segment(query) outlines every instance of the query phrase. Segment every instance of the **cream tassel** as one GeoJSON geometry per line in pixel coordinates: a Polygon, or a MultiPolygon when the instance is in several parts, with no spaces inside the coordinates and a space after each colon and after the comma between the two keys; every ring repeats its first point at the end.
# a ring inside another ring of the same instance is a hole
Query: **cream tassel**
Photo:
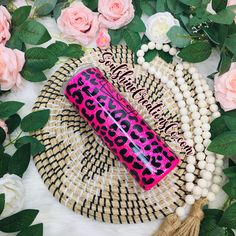
{"type": "Polygon", "coordinates": [[[205,197],[204,199],[200,199],[196,201],[194,205],[193,205],[189,215],[183,222],[177,230],[172,236],[198,236],[199,234],[200,228],[200,224],[203,218],[204,218],[204,214],[202,210],[203,206],[207,204],[207,200],[205,197]]]}
{"type": "Polygon", "coordinates": [[[159,232],[154,233],[153,236],[173,236],[173,233],[178,229],[181,224],[181,222],[178,216],[174,213],[170,215],[169,215],[165,218],[158,231],[159,232]]]}

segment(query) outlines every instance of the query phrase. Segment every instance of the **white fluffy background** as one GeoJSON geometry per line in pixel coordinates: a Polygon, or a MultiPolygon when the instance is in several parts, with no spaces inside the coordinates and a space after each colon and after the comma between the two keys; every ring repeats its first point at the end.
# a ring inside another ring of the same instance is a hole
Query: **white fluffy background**
{"type": "MultiPolygon", "coordinates": [[[[24,209],[39,209],[40,211],[38,216],[35,221],[36,224],[42,222],[44,225],[44,236],[63,236],[67,235],[72,236],[133,236],[148,236],[155,232],[161,222],[159,221],[141,224],[121,225],[108,224],[94,221],[74,213],[59,203],[47,189],[40,177],[33,162],[31,161],[30,165],[23,178],[23,182],[25,187],[25,200],[24,209]]],[[[22,116],[30,113],[33,105],[43,85],[44,84],[36,84],[25,81],[23,82],[22,88],[3,98],[5,100],[18,100],[26,104],[20,113],[22,116]]],[[[213,52],[211,58],[207,61],[197,65],[203,75],[208,75],[216,71],[217,64],[219,59],[217,52],[213,52]]],[[[48,29],[55,40],[60,39],[60,35],[57,29],[56,23],[53,19],[45,17],[46,18],[40,20],[48,29]]],[[[217,200],[211,205],[214,207],[220,207],[223,203],[225,196],[223,192],[217,195],[217,200]]],[[[62,63],[58,63],[53,69],[46,72],[46,76],[50,77],[62,63]]],[[[16,5],[24,5],[24,1],[18,0],[16,5]]],[[[0,233],[1,236],[9,235],[7,234],[0,233]]]]}

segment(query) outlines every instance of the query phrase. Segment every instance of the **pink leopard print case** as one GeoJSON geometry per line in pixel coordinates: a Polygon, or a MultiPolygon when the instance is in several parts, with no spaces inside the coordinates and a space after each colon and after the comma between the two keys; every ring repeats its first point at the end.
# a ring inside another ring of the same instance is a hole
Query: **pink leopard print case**
{"type": "Polygon", "coordinates": [[[63,93],[78,111],[81,117],[94,129],[95,133],[99,136],[109,149],[127,169],[144,190],[149,190],[164,178],[173,168],[177,166],[180,160],[167,145],[164,140],[155,133],[145,121],[142,117],[114,87],[108,81],[100,70],[92,65],[89,65],[79,69],[66,85],[63,93]]]}

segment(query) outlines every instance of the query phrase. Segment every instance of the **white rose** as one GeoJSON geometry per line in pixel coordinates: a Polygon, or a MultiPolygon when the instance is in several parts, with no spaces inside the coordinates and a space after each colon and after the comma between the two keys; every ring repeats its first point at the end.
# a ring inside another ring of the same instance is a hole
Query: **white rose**
{"type": "Polygon", "coordinates": [[[0,193],[4,193],[5,195],[5,206],[3,211],[1,215],[1,218],[4,218],[13,214],[21,210],[23,205],[24,199],[24,186],[23,186],[21,178],[16,175],[5,174],[1,179],[0,177],[0,193]]]}
{"type": "Polygon", "coordinates": [[[167,33],[170,29],[171,27],[176,26],[174,25],[180,26],[179,21],[172,16],[169,12],[161,12],[153,15],[149,18],[148,19],[146,23],[146,35],[149,39],[149,40],[154,42],[157,43],[169,43],[170,41],[168,37],[167,38],[167,33]]]}

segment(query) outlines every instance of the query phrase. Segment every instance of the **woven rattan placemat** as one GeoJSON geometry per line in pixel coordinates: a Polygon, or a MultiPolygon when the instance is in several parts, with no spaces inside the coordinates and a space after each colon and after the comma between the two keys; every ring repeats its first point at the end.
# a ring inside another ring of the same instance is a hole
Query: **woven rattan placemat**
{"type": "MultiPolygon", "coordinates": [[[[145,88],[148,92],[148,100],[152,103],[164,102],[162,113],[169,121],[179,122],[178,108],[169,89],[163,86],[161,82],[147,73],[139,66],[134,64],[133,54],[124,46],[116,46],[103,51],[99,49],[92,49],[87,51],[83,58],[79,60],[70,60],[61,67],[48,81],[41,92],[33,110],[50,109],[51,113],[49,122],[42,130],[33,134],[47,147],[44,152],[34,157],[34,161],[43,180],[52,194],[63,204],[82,215],[101,221],[113,223],[137,223],[162,218],[171,213],[179,206],[183,205],[186,193],[184,176],[186,163],[185,156],[181,151],[179,144],[169,139],[166,134],[158,129],[158,120],[149,115],[145,106],[138,104],[126,90],[124,86],[116,80],[110,80],[107,66],[100,62],[106,52],[112,52],[115,65],[126,63],[130,69],[135,71],[131,82],[138,88],[145,88]],[[148,192],[143,191],[132,177],[94,133],[93,131],[78,114],[61,93],[62,84],[69,79],[71,73],[81,64],[91,62],[100,68],[107,75],[108,79],[144,117],[154,130],[166,139],[167,143],[180,155],[182,160],[181,164],[158,185],[148,192]]],[[[171,75],[173,71],[173,65],[165,63],[162,59],[157,57],[153,62],[162,72],[171,75]]],[[[193,85],[191,79],[186,78],[189,85],[193,85]]],[[[196,169],[195,173],[197,176],[200,171],[196,169]]],[[[194,98],[194,90],[191,94],[194,98]]]]}

